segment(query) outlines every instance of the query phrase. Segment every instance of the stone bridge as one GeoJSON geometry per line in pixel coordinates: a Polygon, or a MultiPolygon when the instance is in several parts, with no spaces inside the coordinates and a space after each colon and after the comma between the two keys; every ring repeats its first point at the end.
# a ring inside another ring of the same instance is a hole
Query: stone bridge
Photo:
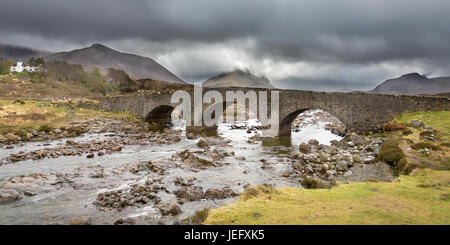
{"type": "MultiPolygon", "coordinates": [[[[381,125],[393,119],[397,116],[405,112],[411,112],[429,110],[450,110],[450,99],[442,97],[395,95],[373,94],[361,92],[353,92],[349,93],[337,92],[320,92],[296,90],[272,89],[233,87],[225,88],[203,88],[203,94],[212,90],[217,91],[222,94],[224,100],[226,100],[226,91],[242,91],[245,93],[249,91],[255,91],[259,99],[259,91],[267,91],[268,97],[268,107],[270,112],[270,97],[271,91],[279,91],[279,128],[278,135],[285,135],[290,134],[292,121],[301,113],[309,109],[320,109],[329,113],[342,121],[346,126],[348,130],[360,133],[379,130],[381,125]]],[[[170,103],[173,92],[159,92],[149,91],[123,95],[105,97],[100,103],[100,108],[110,111],[129,111],[136,114],[144,120],[150,121],[170,120],[172,111],[178,105],[170,103]]],[[[186,90],[190,95],[193,107],[194,89],[186,90]]],[[[205,103],[204,108],[208,106],[205,103]]]]}

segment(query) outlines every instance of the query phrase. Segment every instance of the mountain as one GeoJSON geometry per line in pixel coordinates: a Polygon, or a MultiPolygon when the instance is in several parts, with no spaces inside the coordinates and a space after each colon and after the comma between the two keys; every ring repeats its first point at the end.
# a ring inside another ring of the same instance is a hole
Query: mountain
{"type": "Polygon", "coordinates": [[[20,61],[25,62],[29,60],[29,58],[34,57],[36,58],[45,56],[51,53],[48,52],[31,49],[29,48],[11,45],[4,44],[0,44],[0,57],[15,61],[20,61]]]}
{"type": "Polygon", "coordinates": [[[203,86],[208,87],[248,87],[271,88],[275,88],[270,82],[268,78],[264,77],[258,77],[252,74],[248,71],[238,70],[230,72],[222,73],[209,79],[203,83],[203,86]]]}
{"type": "Polygon", "coordinates": [[[421,75],[417,73],[409,73],[401,76],[397,78],[387,80],[379,85],[374,89],[368,92],[376,93],[389,94],[406,94],[410,95],[423,94],[433,94],[450,92],[450,77],[427,78],[426,76],[421,75]]]}
{"type": "Polygon", "coordinates": [[[86,71],[91,71],[98,67],[103,75],[107,74],[109,68],[113,68],[125,71],[132,79],[150,79],[175,83],[185,83],[185,82],[158,63],[150,58],[126,53],[122,53],[100,44],[94,44],[91,46],[86,48],[78,49],[67,52],[63,52],[55,53],[45,57],[46,61],[65,61],[68,63],[77,64],[81,64],[86,71]]]}

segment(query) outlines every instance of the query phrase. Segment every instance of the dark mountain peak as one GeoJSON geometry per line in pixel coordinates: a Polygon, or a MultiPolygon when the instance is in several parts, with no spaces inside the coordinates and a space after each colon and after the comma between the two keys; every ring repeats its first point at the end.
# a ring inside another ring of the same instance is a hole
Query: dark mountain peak
{"type": "Polygon", "coordinates": [[[374,90],[370,91],[375,93],[396,94],[433,94],[446,92],[450,91],[450,78],[443,77],[441,78],[429,78],[424,75],[421,75],[417,73],[409,73],[393,79],[389,79],[378,85],[374,90]]]}
{"type": "Polygon", "coordinates": [[[267,77],[263,76],[260,77],[253,74],[247,69],[244,70],[240,69],[236,69],[230,72],[224,72],[218,75],[214,76],[203,83],[204,86],[209,87],[253,87],[270,88],[275,87],[272,85],[267,77]]]}
{"type": "Polygon", "coordinates": [[[408,73],[410,74],[405,74],[401,76],[401,78],[412,79],[429,79],[426,76],[422,75],[421,75],[418,73],[408,73]]]}
{"type": "Polygon", "coordinates": [[[228,73],[232,73],[245,74],[252,75],[252,74],[249,69],[243,69],[237,68],[232,71],[228,73]]]}
{"type": "Polygon", "coordinates": [[[85,70],[90,71],[99,68],[101,73],[104,75],[108,75],[108,69],[112,68],[124,71],[126,73],[133,79],[151,79],[159,81],[163,81],[177,83],[186,83],[154,60],[148,57],[145,57],[133,54],[124,53],[117,51],[99,43],[94,43],[89,47],[72,50],[72,51],[56,53],[45,57],[46,60],[55,61],[53,60],[64,61],[73,64],[81,64],[85,70]]]}
{"type": "Polygon", "coordinates": [[[99,43],[95,43],[91,45],[90,48],[101,50],[112,50],[112,49],[106,46],[99,43]]]}

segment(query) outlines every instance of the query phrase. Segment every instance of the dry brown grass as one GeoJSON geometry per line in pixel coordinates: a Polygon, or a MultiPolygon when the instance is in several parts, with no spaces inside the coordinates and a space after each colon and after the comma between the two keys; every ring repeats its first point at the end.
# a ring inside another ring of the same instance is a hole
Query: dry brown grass
{"type": "Polygon", "coordinates": [[[394,121],[390,121],[390,122],[384,124],[383,127],[383,131],[386,132],[402,131],[402,130],[406,129],[406,124],[402,123],[398,123],[394,121]]]}
{"type": "Polygon", "coordinates": [[[33,83],[29,81],[7,78],[3,78],[3,82],[0,82],[0,98],[7,99],[15,99],[19,98],[26,99],[45,99],[56,98],[60,99],[63,98],[98,97],[100,94],[95,94],[90,91],[86,88],[79,85],[70,84],[62,82],[56,81],[50,81],[43,83],[33,83]]]}

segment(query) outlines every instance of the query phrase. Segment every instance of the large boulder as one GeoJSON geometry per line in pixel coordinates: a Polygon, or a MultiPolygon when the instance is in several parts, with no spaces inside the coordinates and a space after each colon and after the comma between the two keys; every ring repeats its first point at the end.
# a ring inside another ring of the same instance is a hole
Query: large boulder
{"type": "Polygon", "coordinates": [[[336,169],[340,171],[344,171],[348,170],[348,165],[347,161],[343,160],[339,160],[341,161],[338,161],[336,165],[336,169]]]}
{"type": "Polygon", "coordinates": [[[301,143],[299,146],[299,150],[301,153],[308,154],[310,152],[311,148],[311,146],[310,145],[305,143],[301,143]]]}
{"type": "Polygon", "coordinates": [[[16,141],[20,139],[19,137],[12,133],[8,133],[6,136],[5,134],[5,138],[9,141],[16,141]]]}
{"type": "Polygon", "coordinates": [[[338,147],[342,147],[343,143],[342,145],[342,142],[335,140],[331,140],[330,142],[331,146],[338,147]]]}
{"type": "Polygon", "coordinates": [[[335,183],[336,182],[329,181],[325,181],[317,177],[313,177],[307,176],[302,180],[301,179],[301,184],[304,188],[311,189],[320,189],[331,188],[335,183]]]}
{"type": "Polygon", "coordinates": [[[173,202],[170,206],[168,212],[169,210],[169,213],[173,215],[177,215],[181,213],[182,213],[182,211],[179,205],[175,202],[173,202]]]}
{"type": "Polygon", "coordinates": [[[173,192],[177,196],[177,198],[182,199],[189,201],[194,201],[199,200],[203,198],[203,188],[198,186],[186,186],[188,187],[183,187],[173,192]]]}
{"type": "Polygon", "coordinates": [[[342,160],[346,162],[348,166],[352,166],[353,164],[353,156],[349,153],[345,153],[338,155],[336,158],[336,162],[342,161],[342,160]]]}
{"type": "Polygon", "coordinates": [[[342,139],[342,141],[348,142],[352,142],[355,144],[353,145],[361,146],[367,144],[366,140],[360,136],[354,133],[350,133],[352,134],[349,134],[342,139]]]}
{"type": "Polygon", "coordinates": [[[205,156],[198,153],[191,153],[189,156],[188,160],[192,163],[196,165],[203,166],[212,166],[214,165],[214,161],[212,157],[208,156],[205,156]]]}
{"type": "Polygon", "coordinates": [[[200,148],[208,147],[210,144],[211,143],[207,140],[203,138],[202,138],[197,142],[197,146],[202,147],[200,148]]]}

